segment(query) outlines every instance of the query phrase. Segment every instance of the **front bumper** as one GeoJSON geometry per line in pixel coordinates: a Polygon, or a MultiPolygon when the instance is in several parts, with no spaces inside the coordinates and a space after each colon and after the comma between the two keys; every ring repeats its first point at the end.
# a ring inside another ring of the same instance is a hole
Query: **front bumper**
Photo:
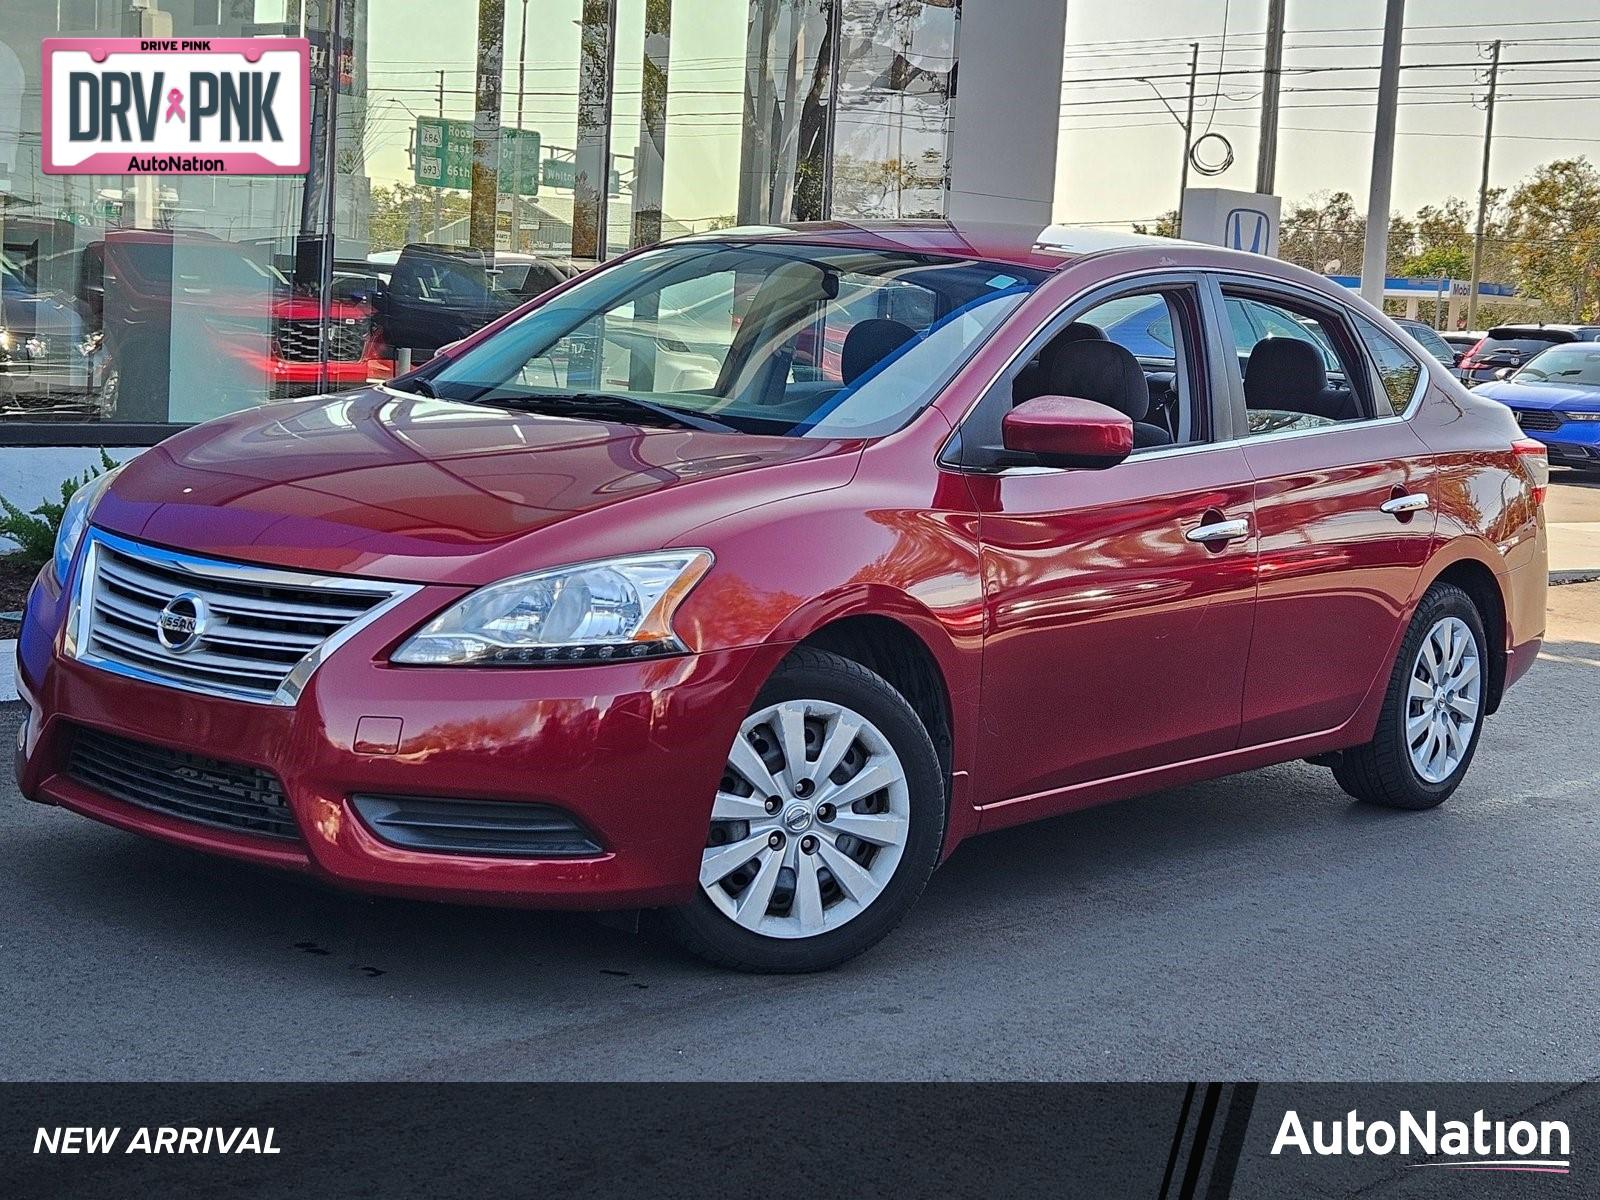
{"type": "Polygon", "coordinates": [[[783,648],[759,647],[643,662],[566,668],[488,669],[390,667],[382,656],[389,646],[459,589],[425,588],[331,654],[292,708],[263,705],[194,694],[109,673],[59,656],[57,634],[62,597],[47,573],[33,589],[19,647],[19,686],[30,710],[16,764],[22,794],[122,828],[200,850],[308,873],[351,889],[427,899],[540,907],[605,908],[680,903],[693,897],[713,798],[738,724],[783,648]],[[293,841],[205,825],[112,798],[71,777],[67,767],[74,730],[86,726],[126,738],[271,771],[281,782],[301,835],[293,841]],[[536,802],[564,809],[595,835],[602,853],[584,858],[528,859],[405,850],[380,840],[355,812],[349,798],[358,794],[536,802]],[[357,747],[357,726],[365,716],[400,721],[394,752],[357,747]]]}
{"type": "Polygon", "coordinates": [[[1544,410],[1520,409],[1511,404],[1512,411],[1525,435],[1546,444],[1550,461],[1556,464],[1577,466],[1600,467],[1600,421],[1564,420],[1553,430],[1523,427],[1523,412],[1528,413],[1538,421],[1550,415],[1544,410]]]}

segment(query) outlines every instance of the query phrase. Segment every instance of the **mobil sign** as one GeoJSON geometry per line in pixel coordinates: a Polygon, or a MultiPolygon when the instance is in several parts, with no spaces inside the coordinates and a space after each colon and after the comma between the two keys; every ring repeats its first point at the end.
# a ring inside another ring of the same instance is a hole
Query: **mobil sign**
{"type": "Polygon", "coordinates": [[[200,39],[52,38],[43,40],[43,108],[44,172],[56,174],[305,174],[309,167],[310,101],[307,40],[295,38],[204,38],[200,39]]]}

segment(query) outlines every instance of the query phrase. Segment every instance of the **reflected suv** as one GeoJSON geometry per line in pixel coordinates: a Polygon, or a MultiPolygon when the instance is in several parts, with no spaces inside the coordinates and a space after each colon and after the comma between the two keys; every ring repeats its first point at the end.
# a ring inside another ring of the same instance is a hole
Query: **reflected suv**
{"type": "Polygon", "coordinates": [[[1535,659],[1544,630],[1546,458],[1501,405],[1472,395],[1391,322],[1348,292],[1290,264],[1214,248],[1075,232],[836,223],[707,234],[639,251],[564,283],[390,384],[233,414],[179,434],[77,493],[26,607],[18,672],[27,707],[16,757],[24,796],[198,851],[279,867],[359,891],[492,904],[631,910],[714,963],[763,972],[825,969],[872,945],[905,916],[934,869],[970,836],[1173,785],[1299,758],[1324,766],[1357,799],[1410,810],[1439,805],[1464,779],[1487,719],[1535,659]],[[662,336],[662,316],[692,306],[724,323],[699,343],[715,370],[684,373],[662,336]],[[1133,340],[1122,317],[1146,304],[1164,307],[1170,337],[1133,340]],[[1238,301],[1260,306],[1270,321],[1231,322],[1238,301]]]}

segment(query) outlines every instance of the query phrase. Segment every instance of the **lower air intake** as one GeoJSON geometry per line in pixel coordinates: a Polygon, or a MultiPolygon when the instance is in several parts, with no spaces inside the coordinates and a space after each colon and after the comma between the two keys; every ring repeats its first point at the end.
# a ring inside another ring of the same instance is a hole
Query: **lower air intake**
{"type": "Polygon", "coordinates": [[[513,802],[479,801],[358,794],[351,797],[351,803],[359,816],[379,839],[395,847],[444,854],[529,858],[565,858],[592,857],[602,853],[601,847],[571,815],[550,805],[513,802]]]}

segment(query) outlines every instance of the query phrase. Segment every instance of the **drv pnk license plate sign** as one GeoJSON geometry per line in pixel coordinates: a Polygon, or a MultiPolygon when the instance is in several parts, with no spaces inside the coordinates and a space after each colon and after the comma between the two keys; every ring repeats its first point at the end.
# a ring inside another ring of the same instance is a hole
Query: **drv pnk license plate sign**
{"type": "Polygon", "coordinates": [[[309,49],[307,39],[277,38],[141,39],[135,38],[47,38],[42,43],[44,171],[51,174],[222,174],[245,175],[305,174],[309,169],[310,127],[309,49]]]}

